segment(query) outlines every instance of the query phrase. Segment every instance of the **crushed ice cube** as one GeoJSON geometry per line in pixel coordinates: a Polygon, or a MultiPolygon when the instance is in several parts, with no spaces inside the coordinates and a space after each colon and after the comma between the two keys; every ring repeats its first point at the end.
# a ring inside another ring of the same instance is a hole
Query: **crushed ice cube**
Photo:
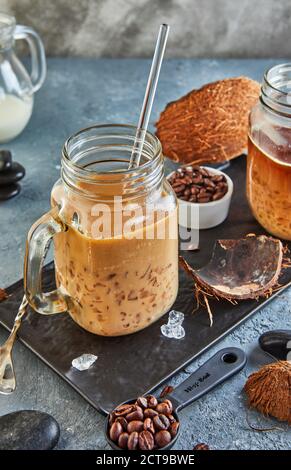
{"type": "Polygon", "coordinates": [[[176,325],[180,325],[183,323],[184,319],[184,314],[181,312],[174,310],[172,310],[169,312],[168,323],[169,324],[173,326],[176,325]]]}
{"type": "Polygon", "coordinates": [[[184,319],[184,315],[182,312],[178,312],[178,311],[173,310],[169,313],[168,322],[168,323],[161,326],[161,333],[165,336],[169,338],[180,339],[184,338],[185,334],[185,331],[182,325],[182,323],[184,319]]]}
{"type": "Polygon", "coordinates": [[[181,339],[185,337],[185,330],[182,325],[177,325],[179,326],[174,327],[172,331],[172,338],[179,339],[181,339]]]}
{"type": "Polygon", "coordinates": [[[177,339],[181,339],[185,337],[185,332],[184,328],[180,325],[176,326],[177,327],[172,327],[169,325],[162,325],[161,327],[161,331],[163,335],[169,338],[177,339]]]}
{"type": "Polygon", "coordinates": [[[98,356],[91,354],[82,354],[82,355],[72,360],[72,366],[76,369],[80,371],[83,371],[89,369],[94,362],[98,359],[98,356]]]}
{"type": "Polygon", "coordinates": [[[173,328],[167,324],[163,324],[161,327],[161,331],[164,336],[171,338],[172,336],[173,328]]]}

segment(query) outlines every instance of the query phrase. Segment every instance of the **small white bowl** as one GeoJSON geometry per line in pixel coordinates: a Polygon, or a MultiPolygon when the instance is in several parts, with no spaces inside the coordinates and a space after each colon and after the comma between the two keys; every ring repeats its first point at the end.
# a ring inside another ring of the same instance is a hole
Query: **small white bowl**
{"type": "MultiPolygon", "coordinates": [[[[185,227],[195,229],[206,229],[214,227],[222,223],[227,218],[233,191],[233,183],[230,177],[222,171],[206,166],[200,166],[208,170],[211,174],[218,175],[223,175],[226,179],[228,187],[227,193],[220,199],[216,201],[212,201],[205,203],[197,203],[185,201],[178,198],[179,208],[179,224],[185,227]]],[[[167,180],[176,172],[174,171],[167,176],[167,180]]]]}

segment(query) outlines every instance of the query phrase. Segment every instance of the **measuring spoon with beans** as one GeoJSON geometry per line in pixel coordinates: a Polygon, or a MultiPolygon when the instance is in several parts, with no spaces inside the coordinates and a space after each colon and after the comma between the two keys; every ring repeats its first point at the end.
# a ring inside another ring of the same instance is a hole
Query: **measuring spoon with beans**
{"type": "Polygon", "coordinates": [[[105,431],[107,441],[114,450],[148,450],[159,449],[166,450],[171,448],[179,437],[180,427],[179,411],[237,373],[245,366],[247,359],[245,352],[239,348],[229,347],[221,350],[213,356],[170,393],[159,401],[152,395],[141,396],[136,399],[125,402],[116,407],[106,420],[105,431]]]}

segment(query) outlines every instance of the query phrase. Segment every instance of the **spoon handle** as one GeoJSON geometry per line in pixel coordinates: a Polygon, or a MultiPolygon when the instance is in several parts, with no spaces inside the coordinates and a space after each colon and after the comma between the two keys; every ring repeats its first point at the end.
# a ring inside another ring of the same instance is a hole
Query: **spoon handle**
{"type": "Polygon", "coordinates": [[[22,318],[26,312],[26,308],[28,304],[28,302],[26,298],[26,296],[23,297],[23,298],[17,314],[14,321],[13,327],[8,338],[2,348],[6,348],[6,351],[11,351],[16,337],[17,332],[21,324],[22,318]]]}
{"type": "Polygon", "coordinates": [[[16,386],[16,381],[12,359],[12,350],[15,340],[17,332],[21,324],[22,318],[26,312],[26,308],[28,303],[26,297],[24,296],[15,319],[13,327],[9,336],[5,343],[0,348],[0,394],[4,394],[6,395],[11,393],[15,390],[16,386]]]}
{"type": "Polygon", "coordinates": [[[229,347],[220,350],[198,369],[194,372],[171,393],[167,397],[172,401],[176,411],[180,410],[195,400],[206,394],[215,387],[223,382],[241,370],[245,366],[247,359],[245,352],[239,348],[233,347],[229,347]]]}

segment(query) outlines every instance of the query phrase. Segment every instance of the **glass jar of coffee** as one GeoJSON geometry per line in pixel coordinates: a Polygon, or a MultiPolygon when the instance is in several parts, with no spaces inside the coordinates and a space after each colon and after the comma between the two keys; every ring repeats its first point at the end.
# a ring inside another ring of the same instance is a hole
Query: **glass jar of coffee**
{"type": "Polygon", "coordinates": [[[178,232],[176,196],[164,176],[164,165],[160,142],[153,134],[146,132],[139,168],[128,169],[136,129],[130,126],[114,125],[104,125],[85,129],[68,139],[63,149],[61,178],[52,189],[51,201],[52,209],[33,225],[29,233],[25,266],[25,290],[29,303],[36,311],[46,314],[68,311],[72,318],[83,328],[93,333],[106,336],[115,336],[133,333],[151,324],[167,312],[175,300],[178,287],[178,232]],[[54,237],[54,255],[57,290],[43,294],[41,286],[41,270],[47,245],[54,237]]]}
{"type": "Polygon", "coordinates": [[[276,236],[291,241],[291,64],[275,65],[265,73],[261,90],[260,100],[251,112],[250,117],[248,152],[247,163],[247,195],[253,214],[261,225],[270,233],[276,236]]]}

